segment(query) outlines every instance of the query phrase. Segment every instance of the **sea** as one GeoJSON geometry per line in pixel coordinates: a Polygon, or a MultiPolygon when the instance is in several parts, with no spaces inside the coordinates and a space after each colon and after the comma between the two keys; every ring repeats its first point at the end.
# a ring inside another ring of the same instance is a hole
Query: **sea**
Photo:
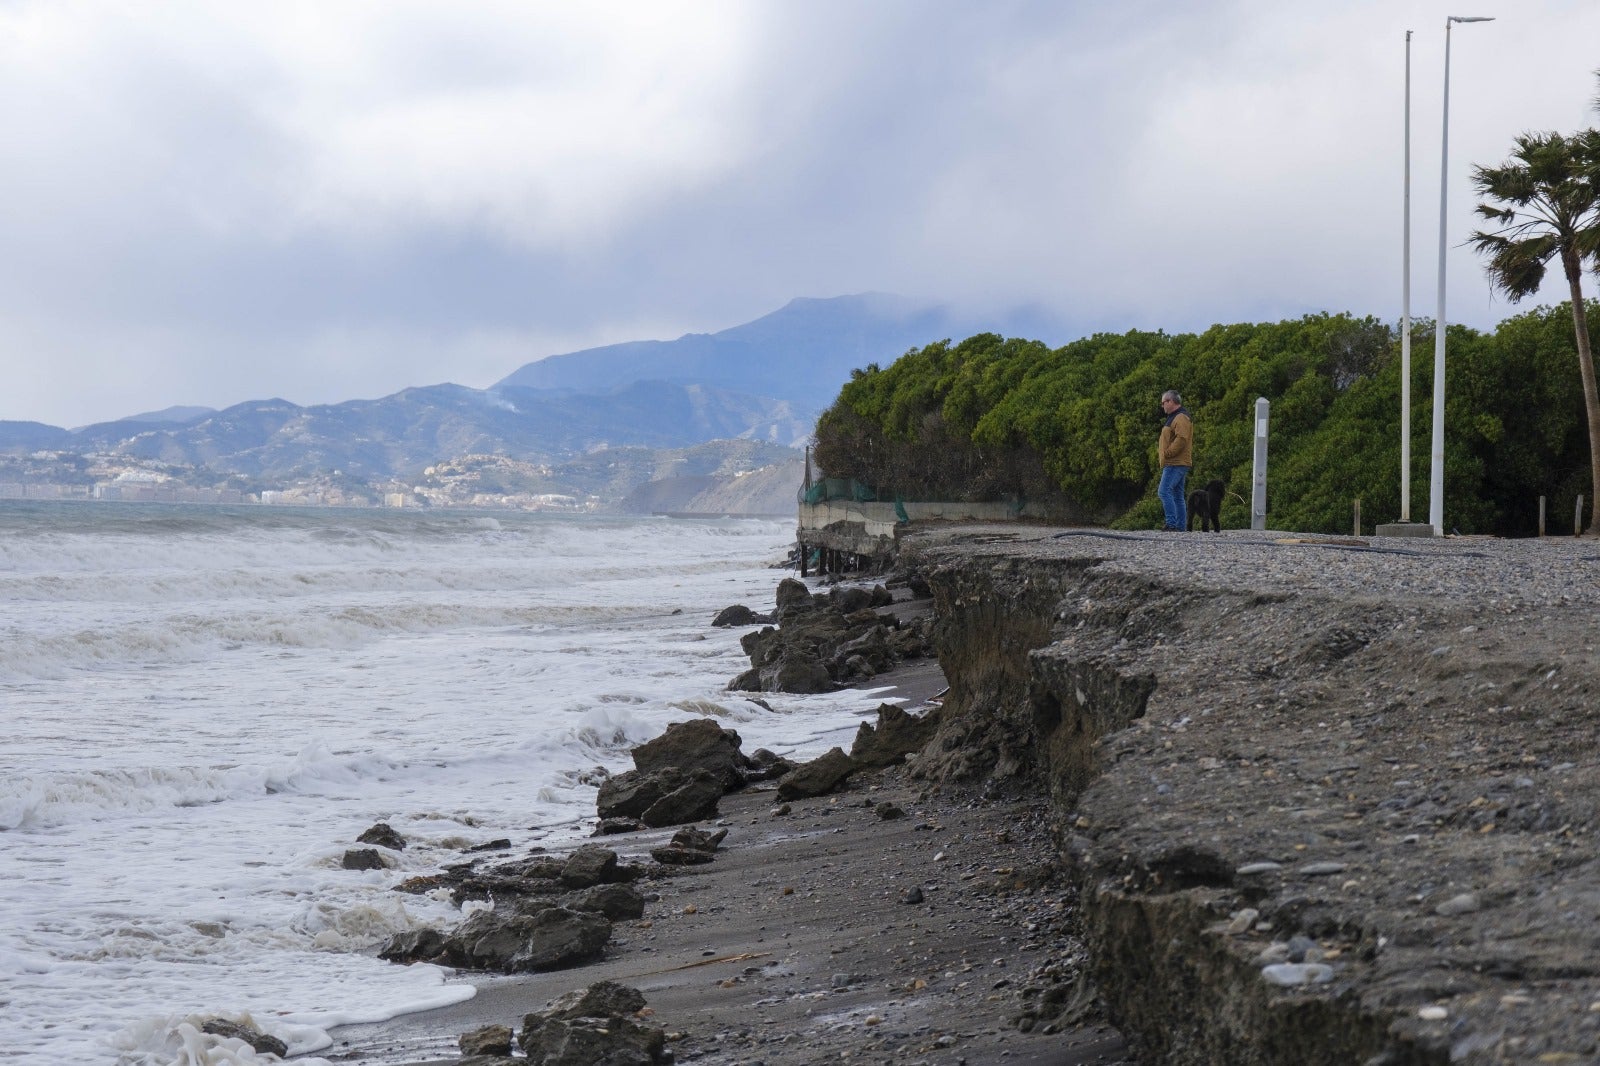
{"type": "Polygon", "coordinates": [[[629,749],[690,716],[713,716],[755,747],[806,759],[843,743],[879,700],[869,690],[751,700],[723,686],[748,665],[735,631],[710,627],[715,612],[733,603],[770,608],[793,521],[469,512],[0,501],[0,1062],[187,1066],[261,1061],[247,1047],[199,1032],[212,1016],[252,1022],[313,1064],[338,1025],[378,1022],[472,997],[470,979],[436,967],[386,964],[375,955],[393,934],[424,924],[445,927],[463,918],[446,897],[396,894],[395,883],[462,860],[463,849],[507,837],[515,849],[575,847],[592,830],[598,773],[631,768],[629,749]],[[385,821],[409,841],[384,870],[347,871],[341,861],[362,831],[385,821]]]}

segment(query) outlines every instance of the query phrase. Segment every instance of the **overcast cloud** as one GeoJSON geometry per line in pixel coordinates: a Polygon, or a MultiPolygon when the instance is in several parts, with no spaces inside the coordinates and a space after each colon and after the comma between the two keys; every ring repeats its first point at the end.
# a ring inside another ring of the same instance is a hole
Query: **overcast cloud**
{"type": "Polygon", "coordinates": [[[1449,319],[1485,328],[1522,309],[1491,298],[1478,261],[1461,245],[1472,227],[1469,165],[1501,161],[1517,132],[1595,125],[1600,4],[1529,0],[1454,7],[1393,0],[1316,5],[1269,0],[1157,3],[750,0],[581,4],[382,2],[118,5],[57,0],[0,0],[0,417],[75,425],[180,403],[216,406],[277,395],[299,403],[333,402],[446,380],[482,387],[537,357],[596,344],[726,328],[777,308],[791,298],[879,290],[994,308],[1036,303],[1063,322],[1063,336],[1136,327],[1178,330],[1327,310],[1400,317],[1404,30],[1413,38],[1413,314],[1433,315],[1445,14],[1499,16],[1453,31],[1449,319]]]}

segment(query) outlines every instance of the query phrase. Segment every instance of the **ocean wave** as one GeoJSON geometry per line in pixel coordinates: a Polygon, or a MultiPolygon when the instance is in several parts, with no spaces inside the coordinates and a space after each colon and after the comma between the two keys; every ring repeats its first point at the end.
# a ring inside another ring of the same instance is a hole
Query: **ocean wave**
{"type": "Polygon", "coordinates": [[[102,817],[111,812],[120,815],[219,802],[250,787],[250,776],[239,771],[189,767],[153,767],[134,769],[116,769],[34,775],[10,774],[0,781],[0,830],[51,828],[86,818],[102,817]]]}
{"type": "Polygon", "coordinates": [[[192,613],[132,616],[122,623],[43,634],[12,630],[0,644],[0,677],[47,679],[84,669],[123,668],[207,660],[250,648],[351,649],[390,636],[467,629],[496,629],[607,622],[636,616],[644,610],[637,605],[540,604],[517,601],[495,604],[484,597],[473,603],[406,600],[335,608],[314,601],[298,611],[283,603],[270,612],[229,611],[213,616],[192,613]]]}

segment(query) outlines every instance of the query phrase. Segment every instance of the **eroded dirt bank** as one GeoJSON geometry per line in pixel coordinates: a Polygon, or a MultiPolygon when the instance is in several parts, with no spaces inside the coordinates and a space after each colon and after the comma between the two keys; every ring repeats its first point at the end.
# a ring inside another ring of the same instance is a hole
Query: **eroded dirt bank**
{"type": "Polygon", "coordinates": [[[1049,792],[1061,845],[1076,864],[1096,982],[1113,1019],[1153,1063],[1392,1063],[1600,1062],[1600,861],[1594,839],[1600,799],[1597,585],[1600,547],[1589,541],[1341,541],[1247,532],[1170,536],[968,526],[910,535],[903,559],[927,575],[937,596],[939,658],[951,685],[943,731],[918,762],[920,775],[1049,792]]]}

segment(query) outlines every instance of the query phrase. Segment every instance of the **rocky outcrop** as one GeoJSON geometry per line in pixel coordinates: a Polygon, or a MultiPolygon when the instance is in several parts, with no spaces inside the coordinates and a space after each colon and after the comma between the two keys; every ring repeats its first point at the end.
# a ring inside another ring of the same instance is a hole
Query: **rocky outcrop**
{"type": "Polygon", "coordinates": [[[201,1032],[224,1039],[240,1040],[259,1055],[274,1055],[281,1059],[288,1056],[288,1048],[284,1041],[263,1032],[254,1024],[221,1017],[212,1017],[204,1021],[199,1028],[201,1032]]]}
{"type": "Polygon", "coordinates": [[[511,1027],[497,1024],[484,1026],[460,1036],[458,1046],[464,1058],[479,1056],[497,1058],[510,1058],[512,1054],[514,1033],[511,1027]]]}
{"type": "Polygon", "coordinates": [[[525,1015],[516,1043],[529,1063],[538,1066],[647,1066],[666,1061],[664,1029],[642,1023],[640,1012],[646,1008],[646,998],[636,989],[611,982],[600,982],[584,990],[561,997],[544,1010],[525,1015]]]}
{"type": "Polygon", "coordinates": [[[894,663],[926,654],[930,619],[903,622],[887,609],[893,605],[893,595],[881,584],[870,589],[833,587],[826,595],[813,594],[804,583],[788,577],[779,585],[774,616],[779,624],[744,634],[740,644],[751,660],[751,668],[731,681],[728,688],[738,691],[827,692],[845,684],[867,680],[893,667],[894,663]]]}
{"type": "Polygon", "coordinates": [[[885,703],[878,708],[878,720],[875,726],[864,722],[860,725],[850,752],[851,759],[860,767],[881,768],[901,763],[910,755],[919,752],[933,738],[942,715],[942,708],[931,708],[920,715],[912,714],[898,705],[885,703]]]}
{"type": "Polygon", "coordinates": [[[426,892],[447,888],[457,906],[471,900],[492,900],[494,907],[474,914],[449,931],[421,927],[393,936],[380,953],[381,958],[402,964],[423,961],[455,967],[510,973],[564,968],[597,958],[610,938],[612,920],[636,919],[643,914],[644,896],[629,885],[643,873],[638,866],[621,863],[615,851],[589,844],[564,857],[541,856],[492,864],[469,863],[447,868],[443,873],[402,883],[399,891],[426,892]]]}
{"type": "Polygon", "coordinates": [[[638,771],[645,774],[669,768],[687,772],[706,770],[717,777],[725,789],[738,787],[745,783],[745,771],[748,763],[741,750],[742,740],[736,731],[722,727],[711,718],[697,718],[669,724],[661,735],[632,749],[631,756],[638,771]]]}
{"type": "Polygon", "coordinates": [[[759,614],[745,605],[730,605],[716,615],[711,624],[717,628],[728,628],[761,624],[769,624],[774,620],[771,616],[759,614]]]}
{"type": "Polygon", "coordinates": [[[1600,997],[1600,912],[1576,901],[1600,899],[1587,841],[1600,827],[1600,748],[1590,723],[1600,684],[1593,610],[1562,598],[1559,576],[1538,586],[1529,568],[1555,547],[1436,544],[1431,551],[1390,551],[1365,545],[1235,538],[1207,543],[1202,563],[1192,545],[1120,535],[965,539],[956,531],[911,542],[912,560],[936,595],[938,655],[951,688],[935,735],[913,766],[919,776],[1050,793],[1080,895],[1097,990],[1114,1021],[1151,1061],[1184,1064],[1413,1064],[1600,1061],[1600,1028],[1588,1006],[1600,997]]]}
{"type": "Polygon", "coordinates": [[[507,973],[534,972],[566,968],[599,958],[611,934],[611,921],[602,913],[567,909],[550,901],[536,906],[524,900],[494,910],[477,912],[447,934],[427,927],[396,935],[380,953],[380,959],[407,964],[422,961],[451,967],[507,973]]]}
{"type": "Polygon", "coordinates": [[[816,759],[800,765],[778,780],[778,797],[782,800],[791,800],[825,795],[836,790],[859,768],[855,762],[839,748],[835,747],[816,759]]]}
{"type": "Polygon", "coordinates": [[[719,799],[729,790],[724,782],[711,772],[703,769],[689,773],[671,766],[649,772],[629,771],[611,777],[602,785],[597,798],[597,809],[603,824],[610,823],[609,832],[621,831],[625,828],[617,819],[633,819],[645,827],[663,827],[716,817],[719,799]]]}
{"type": "Polygon", "coordinates": [[[399,833],[386,823],[381,822],[374,825],[362,833],[357,839],[359,843],[374,845],[398,851],[406,848],[407,842],[399,833]]]}

